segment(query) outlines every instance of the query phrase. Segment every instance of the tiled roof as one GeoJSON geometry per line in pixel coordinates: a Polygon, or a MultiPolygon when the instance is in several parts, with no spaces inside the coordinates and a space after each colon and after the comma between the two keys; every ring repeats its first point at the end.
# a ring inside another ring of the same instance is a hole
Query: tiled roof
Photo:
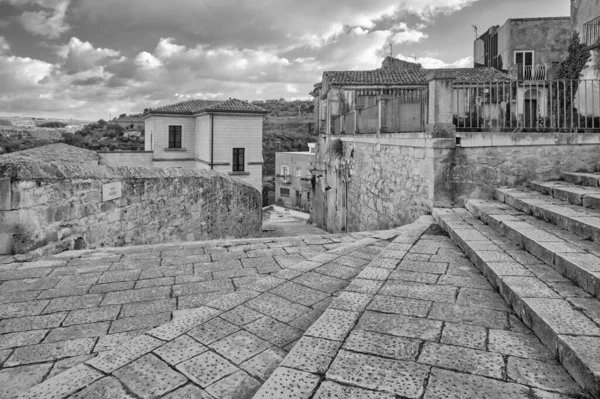
{"type": "Polygon", "coordinates": [[[203,112],[228,112],[259,113],[266,113],[267,111],[262,108],[238,99],[230,99],[225,101],[207,100],[189,100],[174,104],[151,109],[148,109],[148,114],[176,114],[191,115],[203,112]]]}
{"type": "Polygon", "coordinates": [[[455,83],[476,82],[486,82],[507,81],[510,79],[509,75],[493,68],[459,68],[455,69],[403,69],[399,70],[389,69],[381,69],[366,71],[331,71],[325,72],[325,76],[328,80],[329,85],[423,85],[427,83],[428,77],[431,73],[451,77],[456,79],[455,83]]]}

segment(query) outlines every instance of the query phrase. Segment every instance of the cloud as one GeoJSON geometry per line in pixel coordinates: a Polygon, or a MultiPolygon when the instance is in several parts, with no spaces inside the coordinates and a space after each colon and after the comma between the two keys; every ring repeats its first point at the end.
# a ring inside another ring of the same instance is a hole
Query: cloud
{"type": "Polygon", "coordinates": [[[46,37],[51,39],[55,39],[59,37],[64,33],[71,29],[65,20],[67,10],[72,0],[0,0],[0,4],[4,2],[18,7],[35,6],[43,8],[43,10],[33,11],[25,11],[20,15],[19,20],[24,29],[33,34],[46,37]]]}
{"type": "MultiPolygon", "coordinates": [[[[431,57],[418,57],[416,62],[420,63],[424,68],[438,69],[439,68],[469,68],[473,67],[473,56],[468,56],[451,63],[447,63],[439,59],[431,57]]],[[[414,58],[400,54],[395,57],[400,59],[413,62],[414,58]]]]}
{"type": "Polygon", "coordinates": [[[121,53],[115,50],[103,48],[96,48],[89,42],[85,42],[75,37],[70,39],[68,44],[59,47],[57,51],[59,56],[63,59],[63,66],[66,73],[73,74],[80,72],[87,71],[99,65],[104,65],[107,58],[112,58],[119,57],[121,53]]]}
{"type": "Polygon", "coordinates": [[[8,53],[10,51],[10,47],[8,43],[5,38],[6,37],[0,36],[0,55],[8,53]]]}
{"type": "MultiPolygon", "coordinates": [[[[406,23],[402,22],[396,27],[399,31],[392,36],[391,42],[395,44],[410,43],[416,43],[428,37],[428,35],[422,32],[418,29],[410,29],[406,23]]],[[[425,26],[421,25],[421,29],[425,26]]]]}

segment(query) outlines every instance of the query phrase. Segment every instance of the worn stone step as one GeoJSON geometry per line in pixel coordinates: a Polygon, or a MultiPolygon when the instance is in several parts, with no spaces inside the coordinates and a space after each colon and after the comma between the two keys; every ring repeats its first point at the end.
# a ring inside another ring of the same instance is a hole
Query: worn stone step
{"type": "MultiPolygon", "coordinates": [[[[511,306],[523,321],[558,358],[568,372],[584,389],[596,398],[600,397],[600,319],[600,301],[573,284],[543,262],[522,249],[512,241],[512,237],[496,231],[494,227],[507,223],[520,228],[533,219],[519,220],[515,215],[521,214],[493,203],[481,202],[477,208],[470,204],[474,214],[465,209],[433,209],[433,216],[511,306]],[[490,227],[478,219],[483,209],[488,216],[482,218],[491,222],[490,227]]],[[[552,245],[557,248],[564,244],[557,241],[544,241],[548,232],[544,231],[538,238],[532,234],[523,239],[537,242],[544,251],[552,250],[552,245]]]]}
{"type": "Polygon", "coordinates": [[[514,208],[527,214],[530,214],[542,220],[553,224],[578,236],[583,239],[593,241],[600,244],[600,210],[592,208],[587,208],[531,190],[524,188],[519,189],[497,189],[495,193],[496,199],[509,205],[514,208]]]}
{"type": "Polygon", "coordinates": [[[529,181],[528,186],[533,189],[554,198],[566,201],[574,205],[579,205],[588,208],[600,209],[600,188],[572,184],[564,181],[529,181]]]}
{"type": "Polygon", "coordinates": [[[600,187],[600,175],[593,173],[569,172],[562,172],[562,178],[566,181],[570,183],[578,185],[596,187],[600,187]]]}
{"type": "Polygon", "coordinates": [[[570,280],[589,294],[598,298],[600,291],[600,257],[586,250],[592,245],[595,252],[600,253],[600,246],[582,240],[578,237],[562,230],[551,224],[517,211],[505,204],[495,201],[469,200],[465,206],[474,215],[503,234],[570,280]]]}

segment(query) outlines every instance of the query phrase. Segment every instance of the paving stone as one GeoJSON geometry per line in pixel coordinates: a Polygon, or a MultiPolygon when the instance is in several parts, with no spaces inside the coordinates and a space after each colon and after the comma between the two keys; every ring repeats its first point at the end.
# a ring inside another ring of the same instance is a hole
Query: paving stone
{"type": "Polygon", "coordinates": [[[503,378],[504,360],[500,354],[488,352],[467,348],[434,343],[425,343],[422,351],[418,359],[419,363],[423,363],[445,368],[455,369],[466,373],[479,375],[501,379],[503,378]]]}
{"type": "Polygon", "coordinates": [[[42,259],[35,261],[27,262],[21,265],[19,269],[25,270],[23,269],[42,268],[52,268],[65,266],[68,262],[64,260],[52,259],[42,259]]]}
{"type": "Polygon", "coordinates": [[[434,284],[439,280],[440,275],[436,274],[424,273],[414,272],[402,270],[395,270],[390,274],[389,279],[392,280],[399,280],[417,282],[430,284],[434,284]]]}
{"type": "Polygon", "coordinates": [[[335,356],[341,344],[340,342],[332,341],[326,339],[304,336],[295,344],[293,348],[281,363],[281,366],[292,368],[315,374],[323,374],[328,368],[331,362],[335,356]]]}
{"type": "Polygon", "coordinates": [[[29,291],[44,290],[53,288],[59,282],[59,277],[47,277],[45,278],[28,279],[18,280],[12,280],[3,282],[0,286],[0,294],[6,294],[11,292],[20,291],[29,291]]]}
{"type": "Polygon", "coordinates": [[[6,349],[30,345],[34,345],[40,342],[45,336],[48,330],[36,330],[30,331],[11,333],[5,334],[0,335],[0,349],[6,349]]]}
{"type": "Polygon", "coordinates": [[[140,280],[135,282],[135,287],[136,289],[141,288],[147,288],[163,286],[169,286],[174,284],[175,282],[175,277],[164,277],[160,278],[143,280],[140,280]]]}
{"type": "Polygon", "coordinates": [[[348,350],[401,360],[415,360],[419,351],[420,341],[416,340],[361,330],[354,330],[348,337],[344,343],[343,347],[348,350]]]}
{"type": "Polygon", "coordinates": [[[71,399],[103,399],[107,398],[122,399],[136,399],[136,397],[129,394],[125,389],[119,380],[113,377],[107,377],[95,382],[88,387],[72,396],[71,399]]]}
{"type": "Polygon", "coordinates": [[[47,375],[46,379],[51,378],[69,369],[85,362],[95,357],[95,354],[87,354],[85,355],[75,356],[56,361],[53,365],[51,372],[47,375]]]}
{"type": "MultiPolygon", "coordinates": [[[[21,302],[34,300],[39,296],[42,291],[22,291],[18,292],[14,292],[4,293],[0,294],[0,304],[11,303],[21,302]]],[[[41,299],[47,299],[45,298],[38,298],[41,299]]]]}
{"type": "Polygon", "coordinates": [[[482,350],[486,350],[487,331],[484,327],[462,324],[451,323],[447,322],[444,327],[440,343],[448,344],[482,350]]]}
{"type": "Polygon", "coordinates": [[[53,364],[44,364],[30,365],[12,368],[5,368],[0,370],[0,398],[12,399],[17,397],[17,395],[38,384],[41,383],[50,370],[53,364]]]}
{"type": "Polygon", "coordinates": [[[227,321],[238,326],[242,326],[246,324],[250,323],[264,316],[260,313],[255,311],[243,305],[241,305],[229,311],[222,314],[221,317],[227,321]]]}
{"type": "Polygon", "coordinates": [[[600,324],[600,308],[598,305],[598,299],[594,298],[584,298],[574,297],[572,298],[568,298],[569,303],[582,311],[587,316],[592,319],[595,323],[600,324]]]}
{"type": "Polygon", "coordinates": [[[70,288],[76,286],[88,286],[97,284],[98,281],[102,274],[103,273],[90,273],[78,274],[70,275],[62,277],[58,283],[56,284],[56,288],[70,288]]]}
{"type": "Polygon", "coordinates": [[[531,397],[527,388],[521,385],[496,380],[475,375],[472,375],[440,369],[433,367],[431,375],[424,399],[445,398],[451,399],[480,398],[509,399],[530,399],[531,397]]]}
{"type": "Polygon", "coordinates": [[[284,298],[268,293],[264,293],[259,296],[247,302],[246,306],[266,315],[270,316],[282,322],[288,322],[297,318],[310,311],[310,308],[300,304],[292,302],[284,298]]]}
{"type": "Polygon", "coordinates": [[[568,302],[562,299],[527,298],[523,301],[532,309],[538,317],[542,319],[544,323],[548,324],[553,332],[557,334],[584,335],[596,335],[600,334],[598,328],[592,321],[576,310],[572,308],[568,302]]]}
{"type": "Polygon", "coordinates": [[[96,337],[106,335],[110,326],[110,322],[98,322],[100,323],[86,324],[81,324],[72,326],[52,329],[44,341],[44,343],[50,343],[81,338],[96,337]]]}
{"type": "Polygon", "coordinates": [[[401,314],[411,316],[426,317],[432,305],[433,302],[414,299],[396,297],[380,295],[375,295],[368,307],[369,310],[385,313],[401,314]]]}
{"type": "Polygon", "coordinates": [[[295,282],[311,288],[331,294],[347,286],[347,281],[333,277],[324,275],[317,273],[313,272],[309,272],[300,276],[293,281],[295,282]]]}
{"type": "Polygon", "coordinates": [[[400,315],[394,314],[384,314],[366,311],[360,318],[356,329],[370,331],[398,336],[434,341],[439,341],[442,329],[442,322],[440,321],[400,315]]]}
{"type": "Polygon", "coordinates": [[[269,291],[274,294],[278,295],[291,301],[307,306],[311,306],[329,296],[328,294],[293,282],[286,282],[269,291]]]}
{"type": "Polygon", "coordinates": [[[182,388],[180,388],[173,392],[163,397],[163,399],[214,399],[205,392],[205,391],[195,385],[189,384],[182,388]]]}
{"type": "Polygon", "coordinates": [[[210,347],[223,356],[236,364],[240,364],[251,357],[259,353],[271,345],[267,342],[246,331],[238,331],[211,344],[210,347]]]}
{"type": "Polygon", "coordinates": [[[255,396],[256,398],[267,399],[279,399],[283,398],[290,399],[306,399],[310,398],[319,381],[319,377],[313,374],[308,373],[283,367],[278,367],[271,376],[261,387],[255,396]]]}
{"type": "Polygon", "coordinates": [[[155,398],[187,383],[187,378],[171,369],[167,364],[151,354],[148,354],[135,361],[114,372],[113,375],[123,383],[135,394],[143,398],[155,398]]]}
{"type": "MultiPolygon", "coordinates": [[[[95,285],[90,288],[89,293],[103,293],[117,291],[122,291],[129,290],[133,289],[136,283],[133,281],[129,281],[125,282],[120,282],[103,284],[99,284],[95,285]]],[[[148,280],[143,280],[146,281],[148,280]]]]}
{"type": "Polygon", "coordinates": [[[141,280],[140,282],[145,281],[150,281],[167,279],[174,278],[175,280],[175,284],[185,284],[199,282],[203,282],[213,280],[213,272],[198,272],[195,274],[189,274],[179,275],[172,277],[165,277],[158,279],[145,280],[141,280]]]}
{"type": "Polygon", "coordinates": [[[0,269],[0,281],[7,280],[16,280],[32,278],[39,278],[47,276],[51,270],[42,268],[30,269],[17,270],[1,271],[2,270],[7,270],[3,268],[4,269],[0,269]]]}
{"type": "Polygon", "coordinates": [[[148,329],[141,329],[143,330],[130,331],[123,333],[112,334],[99,337],[97,344],[94,348],[94,352],[99,352],[111,350],[117,348],[121,345],[133,338],[146,332],[148,329]]]}
{"type": "Polygon", "coordinates": [[[262,317],[247,325],[243,328],[259,337],[280,347],[283,347],[296,340],[302,335],[302,331],[298,329],[269,317],[262,317]]]}
{"type": "Polygon", "coordinates": [[[451,285],[457,287],[473,288],[492,291],[493,290],[490,284],[486,278],[482,275],[461,276],[447,275],[441,275],[437,283],[437,284],[442,285],[451,285]]]}
{"type": "Polygon", "coordinates": [[[377,392],[361,388],[342,385],[329,381],[325,381],[320,386],[313,398],[316,399],[387,399],[394,399],[397,397],[392,394],[384,392],[377,392]]]}
{"type": "Polygon", "coordinates": [[[334,299],[330,306],[331,308],[336,309],[358,312],[362,312],[371,301],[373,297],[371,295],[345,291],[340,293],[340,295],[334,299]]]}
{"type": "Polygon", "coordinates": [[[49,328],[58,327],[68,314],[64,312],[62,313],[57,313],[46,315],[34,316],[30,316],[19,318],[5,319],[0,322],[0,334],[15,332],[44,329],[49,328]]]}
{"type": "Polygon", "coordinates": [[[186,284],[179,284],[173,286],[173,293],[177,296],[211,292],[218,291],[228,290],[232,290],[235,288],[232,283],[230,279],[223,279],[219,280],[216,280],[186,284]]]}
{"type": "Polygon", "coordinates": [[[52,378],[47,380],[40,384],[35,386],[19,396],[26,399],[32,398],[64,398],[90,385],[104,376],[101,373],[83,364],[80,364],[52,378]]]}
{"type": "Polygon", "coordinates": [[[369,280],[361,279],[355,278],[357,279],[353,279],[347,287],[345,291],[350,292],[355,292],[369,294],[373,295],[377,293],[383,284],[383,282],[374,280],[369,280]]]}
{"type": "Polygon", "coordinates": [[[108,321],[116,319],[121,309],[121,305],[112,305],[108,306],[103,306],[90,309],[86,309],[71,311],[63,322],[63,326],[69,326],[77,324],[84,324],[93,323],[101,321],[108,321]]]}
{"type": "Polygon", "coordinates": [[[507,302],[495,292],[491,292],[488,290],[484,290],[468,288],[462,288],[459,293],[456,303],[459,305],[484,308],[501,311],[508,311],[511,309],[507,302]]]}
{"type": "Polygon", "coordinates": [[[211,256],[203,254],[192,255],[175,257],[162,257],[161,265],[163,266],[185,264],[189,264],[205,262],[211,262],[211,256]]]}
{"type": "Polygon", "coordinates": [[[189,335],[203,344],[208,345],[218,340],[239,330],[240,329],[236,326],[218,317],[206,322],[190,331],[189,330],[189,335]]]}
{"type": "Polygon", "coordinates": [[[91,338],[84,338],[54,343],[47,343],[17,348],[4,365],[9,367],[26,364],[36,363],[68,357],[76,356],[91,353],[95,343],[95,339],[91,338]]]}
{"type": "Polygon", "coordinates": [[[497,352],[502,354],[544,361],[551,361],[555,359],[555,355],[545,347],[535,335],[531,334],[525,334],[503,330],[497,330],[491,329],[489,332],[489,340],[488,347],[490,351],[497,352]]]}
{"type": "Polygon", "coordinates": [[[90,294],[81,296],[58,298],[52,299],[49,305],[45,308],[44,312],[45,314],[65,311],[89,308],[97,307],[104,297],[100,294],[90,294]]]}
{"type": "Polygon", "coordinates": [[[146,335],[137,335],[126,341],[115,349],[108,351],[99,353],[99,355],[85,363],[93,367],[106,373],[110,373],[115,370],[125,365],[164,344],[165,343],[146,335]]]}
{"type": "Polygon", "coordinates": [[[359,313],[346,311],[335,309],[327,309],[322,315],[306,332],[305,334],[310,336],[322,338],[339,341],[343,341],[356,322],[359,316],[359,313]]]}
{"type": "Polygon", "coordinates": [[[297,277],[302,275],[303,273],[299,271],[291,269],[285,269],[271,275],[274,277],[286,280],[291,280],[297,277]]]}
{"type": "Polygon", "coordinates": [[[358,278],[373,280],[386,280],[389,276],[393,270],[369,266],[362,270],[362,271],[358,276],[358,278]]]}
{"type": "Polygon", "coordinates": [[[197,384],[204,388],[227,375],[231,374],[238,370],[238,369],[221,356],[209,351],[203,353],[177,365],[177,370],[181,372],[197,384]]]}
{"type": "Polygon", "coordinates": [[[27,316],[32,316],[41,314],[43,310],[48,304],[51,301],[45,300],[39,300],[37,301],[32,301],[15,303],[11,303],[3,304],[0,308],[0,318],[11,318],[27,316]]]}
{"type": "Polygon", "coordinates": [[[353,353],[341,350],[326,375],[328,379],[364,388],[380,390],[398,395],[407,398],[417,398],[422,395],[425,380],[428,374],[429,368],[412,362],[381,358],[369,355],[353,353]]]}
{"type": "Polygon", "coordinates": [[[423,273],[438,274],[442,274],[446,273],[448,267],[448,263],[423,261],[403,260],[396,268],[395,270],[401,270],[417,272],[423,273]]]}
{"type": "Polygon", "coordinates": [[[515,357],[509,357],[507,365],[507,372],[508,378],[519,383],[524,384],[543,389],[556,391],[564,393],[571,393],[580,391],[579,387],[563,367],[562,365],[548,363],[530,359],[523,359],[515,357]]]}
{"type": "Polygon", "coordinates": [[[213,384],[206,389],[207,392],[215,397],[226,399],[247,399],[251,398],[260,386],[260,382],[256,380],[243,371],[239,371],[213,384]]]}
{"type": "Polygon", "coordinates": [[[208,350],[208,348],[186,335],[183,335],[168,343],[154,350],[154,353],[171,365],[175,365],[191,358],[208,350]]]}
{"type": "Polygon", "coordinates": [[[110,292],[106,294],[101,306],[117,304],[124,304],[134,302],[139,302],[166,298],[170,297],[171,287],[155,287],[151,288],[146,288],[115,292],[110,292]]]}
{"type": "Polygon", "coordinates": [[[77,276],[86,274],[97,273],[101,273],[106,271],[110,269],[111,265],[110,263],[101,263],[95,264],[86,259],[85,261],[86,263],[82,265],[69,265],[65,267],[58,267],[53,270],[50,274],[50,276],[60,277],[67,276],[77,276]]]}
{"type": "Polygon", "coordinates": [[[503,277],[503,280],[508,287],[519,297],[524,298],[561,298],[558,294],[547,285],[535,277],[515,277],[509,276],[507,277],[503,277]]]}
{"type": "Polygon", "coordinates": [[[448,304],[438,302],[434,303],[431,311],[429,317],[433,319],[474,325],[478,325],[489,328],[502,329],[508,328],[508,318],[507,313],[488,309],[465,306],[448,304]]]}
{"type": "Polygon", "coordinates": [[[171,277],[181,275],[190,275],[194,274],[194,267],[191,265],[178,265],[176,266],[165,266],[143,270],[139,278],[140,280],[151,279],[166,277],[171,277]]]}
{"type": "Polygon", "coordinates": [[[141,329],[148,327],[153,327],[168,323],[171,319],[171,312],[165,312],[163,313],[159,313],[140,316],[120,318],[112,322],[110,330],[111,334],[141,329]]]}
{"type": "Polygon", "coordinates": [[[164,324],[149,331],[148,334],[152,336],[165,341],[169,341],[185,333],[198,326],[205,324],[216,317],[220,312],[220,311],[207,307],[201,307],[187,310],[185,315],[177,316],[171,322],[164,324]]]}
{"type": "Polygon", "coordinates": [[[432,285],[395,280],[395,281],[388,280],[383,286],[378,294],[397,296],[425,300],[454,303],[458,289],[452,286],[432,285]]]}
{"type": "Polygon", "coordinates": [[[176,298],[169,298],[167,299],[161,299],[152,301],[142,302],[138,302],[130,304],[123,304],[121,313],[119,317],[129,317],[147,315],[151,315],[159,313],[169,312],[176,309],[176,298]]]}
{"type": "Polygon", "coordinates": [[[206,305],[211,302],[221,297],[234,292],[234,290],[225,290],[223,291],[219,291],[208,293],[192,295],[187,295],[178,297],[178,309],[183,309],[194,308],[206,305]]]}
{"type": "Polygon", "coordinates": [[[275,347],[267,348],[267,349],[243,363],[239,366],[250,374],[264,381],[265,381],[280,364],[286,356],[287,352],[281,349],[275,347]]]}
{"type": "Polygon", "coordinates": [[[210,307],[226,311],[230,310],[247,302],[251,299],[255,298],[261,294],[256,291],[242,288],[232,293],[229,293],[214,300],[209,303],[210,307]]]}
{"type": "Polygon", "coordinates": [[[138,280],[141,273],[141,269],[132,269],[134,270],[114,271],[110,271],[104,272],[100,278],[99,277],[98,283],[109,283],[127,281],[133,281],[138,280]]]}

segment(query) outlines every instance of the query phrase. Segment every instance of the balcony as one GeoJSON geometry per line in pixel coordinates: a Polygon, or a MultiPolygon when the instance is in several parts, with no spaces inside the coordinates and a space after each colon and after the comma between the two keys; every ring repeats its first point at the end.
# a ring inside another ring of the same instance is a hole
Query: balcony
{"type": "Polygon", "coordinates": [[[289,175],[278,175],[280,174],[276,175],[277,181],[278,183],[283,184],[291,184],[291,176],[289,175]]]}
{"type": "Polygon", "coordinates": [[[548,80],[547,65],[526,65],[516,64],[510,67],[510,72],[513,78],[517,80],[548,80]]]}
{"type": "Polygon", "coordinates": [[[598,17],[588,22],[583,25],[583,42],[587,45],[589,49],[594,48],[600,45],[600,17],[598,17]]]}

